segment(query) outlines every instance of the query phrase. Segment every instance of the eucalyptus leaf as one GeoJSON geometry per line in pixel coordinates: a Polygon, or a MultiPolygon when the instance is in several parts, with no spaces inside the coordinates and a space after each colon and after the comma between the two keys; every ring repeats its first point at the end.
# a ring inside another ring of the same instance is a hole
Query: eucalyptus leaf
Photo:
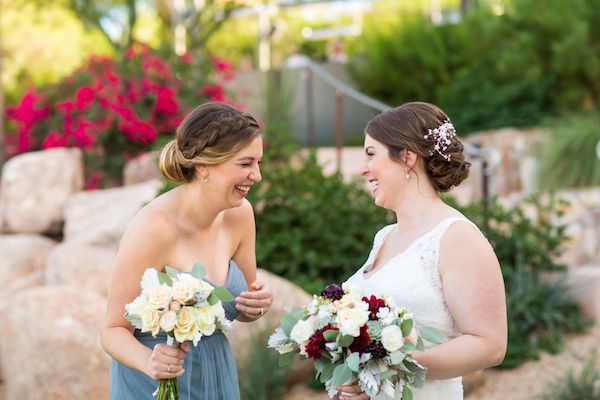
{"type": "Polygon", "coordinates": [[[424,351],[425,349],[424,343],[421,337],[419,337],[417,341],[417,345],[416,346],[418,351],[424,351]]]}
{"type": "Polygon", "coordinates": [[[289,312],[288,310],[289,315],[297,319],[298,320],[303,318],[305,313],[303,308],[295,307],[290,307],[289,312]]]}
{"type": "Polygon", "coordinates": [[[398,351],[390,354],[390,358],[392,363],[397,365],[401,363],[404,359],[405,358],[405,354],[399,351],[398,351]]]}
{"type": "Polygon", "coordinates": [[[358,352],[357,354],[356,351],[346,358],[346,364],[350,369],[351,370],[355,372],[358,372],[359,368],[359,361],[360,357],[358,352]]]}
{"type": "Polygon", "coordinates": [[[166,284],[170,286],[172,285],[172,280],[166,273],[160,272],[156,275],[158,275],[159,283],[162,284],[166,284]]]}
{"type": "Polygon", "coordinates": [[[408,386],[404,386],[404,388],[402,394],[402,400],[411,400],[413,399],[413,395],[411,390],[408,386]]]}
{"type": "Polygon", "coordinates": [[[212,291],[211,295],[213,295],[214,294],[217,298],[223,302],[229,302],[233,301],[234,298],[230,291],[223,287],[217,287],[212,291]]]}
{"type": "Polygon", "coordinates": [[[421,336],[426,340],[432,343],[436,344],[440,344],[444,343],[445,339],[437,329],[432,327],[424,327],[419,330],[420,336],[421,336]]]}
{"type": "Polygon", "coordinates": [[[412,343],[407,341],[407,343],[406,341],[402,347],[402,349],[408,352],[410,352],[416,349],[418,347],[412,343]]]}
{"type": "Polygon", "coordinates": [[[192,270],[192,274],[195,278],[200,279],[204,279],[206,276],[206,269],[204,265],[200,263],[195,263],[193,266],[192,270]]]}
{"type": "Polygon", "coordinates": [[[299,320],[289,315],[286,315],[281,318],[281,324],[280,324],[282,328],[288,337],[290,335],[291,331],[295,325],[296,325],[299,320]]]}
{"type": "Polygon", "coordinates": [[[403,321],[402,320],[401,327],[402,335],[405,337],[409,335],[412,329],[414,324],[412,319],[407,319],[403,321]]]}
{"type": "Polygon", "coordinates": [[[352,376],[352,372],[349,367],[345,364],[341,364],[334,368],[332,382],[333,386],[340,386],[347,382],[352,376]]]}
{"type": "Polygon", "coordinates": [[[210,305],[214,305],[218,303],[219,299],[214,292],[208,296],[207,300],[210,305]]]}
{"type": "Polygon", "coordinates": [[[322,383],[324,383],[330,379],[331,379],[335,366],[334,364],[328,363],[324,363],[323,370],[321,374],[320,381],[322,383]]]}
{"type": "Polygon", "coordinates": [[[324,332],[323,335],[326,341],[330,342],[335,340],[336,339],[338,335],[338,331],[336,330],[328,330],[324,332]]]}
{"type": "Polygon", "coordinates": [[[178,270],[169,266],[165,266],[165,272],[169,277],[174,278],[181,272],[178,270]]]}
{"type": "Polygon", "coordinates": [[[350,335],[344,335],[340,332],[338,336],[337,335],[336,343],[341,347],[347,347],[351,345],[354,340],[354,337],[350,335]]]}

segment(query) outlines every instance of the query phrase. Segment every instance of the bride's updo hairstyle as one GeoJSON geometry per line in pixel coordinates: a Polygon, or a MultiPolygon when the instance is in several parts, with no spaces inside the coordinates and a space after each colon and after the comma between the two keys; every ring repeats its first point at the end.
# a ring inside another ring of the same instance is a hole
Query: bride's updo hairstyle
{"type": "Polygon", "coordinates": [[[411,102],[383,112],[372,119],[367,125],[365,133],[388,148],[390,158],[395,162],[404,163],[400,153],[405,149],[416,153],[422,160],[423,168],[432,185],[437,192],[446,192],[466,179],[469,173],[470,163],[465,160],[462,144],[456,135],[453,127],[448,117],[441,109],[434,105],[422,102],[411,102]]]}
{"type": "Polygon", "coordinates": [[[254,117],[227,104],[216,102],[209,102],[199,106],[189,113],[177,128],[174,140],[170,141],[162,150],[159,159],[159,167],[163,175],[171,181],[182,183],[191,182],[194,178],[196,165],[215,165],[228,160],[243,148],[251,143],[261,132],[259,125],[254,117]]]}

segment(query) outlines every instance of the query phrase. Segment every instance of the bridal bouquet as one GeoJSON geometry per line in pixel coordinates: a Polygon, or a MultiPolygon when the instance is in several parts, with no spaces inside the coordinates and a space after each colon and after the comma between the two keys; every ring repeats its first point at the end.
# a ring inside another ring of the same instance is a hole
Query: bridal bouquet
{"type": "Polygon", "coordinates": [[[315,295],[311,303],[303,308],[291,308],[281,320],[281,324],[269,338],[268,346],[280,352],[280,365],[290,364],[297,353],[314,360],[317,377],[324,383],[330,399],[337,394],[336,387],[354,382],[371,398],[382,399],[412,399],[411,387],[423,387],[426,369],[418,364],[411,355],[411,351],[424,349],[423,339],[433,343],[440,343],[444,340],[435,328],[422,328],[417,334],[410,311],[396,305],[391,297],[364,297],[356,284],[346,283],[341,287],[336,284],[328,285],[319,296],[315,295]]]}
{"type": "MultiPolygon", "coordinates": [[[[159,273],[155,268],[149,268],[144,272],[141,282],[142,293],[130,303],[125,306],[125,317],[134,327],[142,332],[151,332],[154,338],[161,331],[167,334],[167,344],[173,346],[186,341],[192,341],[195,347],[203,336],[210,336],[217,330],[227,331],[231,329],[231,321],[227,320],[222,302],[229,302],[233,300],[231,293],[224,288],[214,287],[205,281],[206,271],[202,264],[197,263],[193,267],[191,274],[179,271],[167,266],[164,273],[159,273]]],[[[160,400],[179,400],[178,391],[176,379],[161,380],[157,389],[153,394],[160,400]]]]}

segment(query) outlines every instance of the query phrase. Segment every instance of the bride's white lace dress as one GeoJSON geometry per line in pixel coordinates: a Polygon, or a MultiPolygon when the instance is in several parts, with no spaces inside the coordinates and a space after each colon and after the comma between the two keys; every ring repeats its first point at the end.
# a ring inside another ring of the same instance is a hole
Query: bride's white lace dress
{"type": "MultiPolygon", "coordinates": [[[[378,266],[372,273],[365,275],[365,270],[369,270],[386,238],[396,224],[386,226],[376,234],[373,247],[366,262],[348,281],[359,285],[366,295],[380,295],[385,293],[393,297],[397,304],[408,309],[412,312],[417,327],[429,326],[437,328],[446,339],[454,338],[458,333],[453,319],[445,303],[441,280],[438,270],[438,261],[441,238],[451,225],[459,221],[475,226],[472,222],[460,217],[450,217],[439,222],[434,228],[417,239],[404,251],[398,254],[385,264],[378,266]]],[[[413,391],[414,400],[463,400],[462,377],[445,380],[427,380],[424,387],[413,391]]]]}

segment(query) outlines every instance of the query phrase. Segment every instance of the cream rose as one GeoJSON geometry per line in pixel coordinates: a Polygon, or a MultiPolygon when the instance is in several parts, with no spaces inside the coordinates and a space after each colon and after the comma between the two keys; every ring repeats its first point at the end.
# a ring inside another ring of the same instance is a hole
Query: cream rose
{"type": "Polygon", "coordinates": [[[203,281],[199,281],[199,284],[197,288],[197,292],[198,298],[199,296],[201,300],[205,300],[211,293],[214,289],[214,287],[205,281],[201,280],[203,281]]]}
{"type": "Polygon", "coordinates": [[[391,325],[384,328],[381,333],[381,342],[384,348],[389,352],[393,352],[397,351],[404,345],[404,341],[400,327],[396,325],[391,325]]]}
{"type": "Polygon", "coordinates": [[[177,313],[174,311],[168,311],[164,313],[161,315],[159,323],[161,329],[166,332],[169,332],[173,330],[177,321],[177,313]]]}
{"type": "Polygon", "coordinates": [[[221,302],[222,301],[220,301],[215,304],[211,306],[210,305],[211,311],[212,313],[217,320],[221,320],[225,318],[225,311],[221,302]]]}
{"type": "Polygon", "coordinates": [[[194,334],[194,328],[196,325],[195,311],[193,307],[182,307],[178,314],[174,329],[175,339],[180,343],[193,338],[194,334]]]}
{"type": "Polygon", "coordinates": [[[142,328],[141,332],[151,332],[154,337],[158,334],[160,328],[159,323],[160,316],[158,311],[153,308],[149,307],[145,309],[141,312],[142,328]]]}
{"type": "Polygon", "coordinates": [[[341,299],[336,301],[335,303],[337,303],[338,307],[348,308],[352,307],[356,304],[362,302],[362,298],[358,295],[354,293],[349,293],[344,295],[341,299]]]}
{"type": "Polygon", "coordinates": [[[204,307],[196,308],[196,323],[198,328],[203,335],[208,336],[213,334],[216,328],[215,320],[215,316],[213,313],[212,307],[204,307]]]}
{"type": "Polygon", "coordinates": [[[315,330],[315,323],[314,319],[310,318],[306,320],[299,320],[296,324],[292,329],[290,333],[290,338],[300,345],[303,345],[313,334],[315,330]]]}
{"type": "Polygon", "coordinates": [[[363,325],[367,323],[369,316],[369,312],[361,309],[353,308],[345,308],[340,310],[337,314],[336,321],[341,333],[344,335],[350,335],[357,338],[360,334],[360,329],[363,325]]]}
{"type": "Polygon", "coordinates": [[[144,289],[144,294],[145,294],[150,305],[157,309],[162,309],[168,306],[172,299],[172,288],[165,284],[161,284],[163,285],[151,287],[144,289]]]}
{"type": "Polygon", "coordinates": [[[173,294],[173,299],[177,301],[182,304],[184,304],[193,298],[195,294],[194,288],[189,285],[185,282],[175,281],[172,286],[173,294]]]}

